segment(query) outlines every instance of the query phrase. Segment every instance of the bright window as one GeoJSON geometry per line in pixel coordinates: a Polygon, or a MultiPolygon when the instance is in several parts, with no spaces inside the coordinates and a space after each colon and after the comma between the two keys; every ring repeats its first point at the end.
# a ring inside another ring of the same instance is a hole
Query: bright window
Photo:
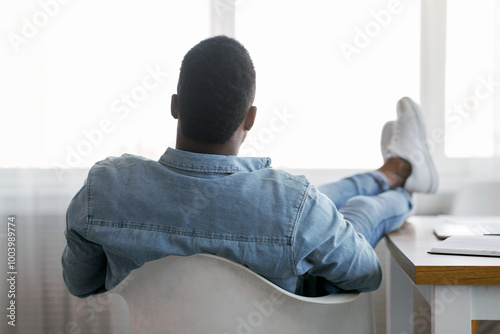
{"type": "Polygon", "coordinates": [[[9,3],[2,13],[4,35],[30,33],[26,20],[35,26],[36,33],[18,46],[18,52],[4,40],[6,52],[0,56],[8,65],[6,76],[2,75],[3,100],[9,113],[1,118],[13,126],[3,126],[4,133],[14,140],[2,144],[2,151],[8,153],[0,157],[0,167],[87,167],[109,155],[119,155],[126,152],[157,159],[167,147],[175,144],[175,122],[170,116],[170,95],[175,92],[178,72],[183,55],[195,44],[211,34],[210,26],[217,17],[210,9],[215,4],[219,17],[232,10],[235,14],[232,26],[236,36],[251,52],[257,71],[257,123],[241,151],[243,155],[271,156],[276,167],[315,168],[373,168],[381,162],[378,140],[383,123],[394,118],[397,98],[406,95],[419,99],[419,3],[407,1],[377,1],[335,2],[326,0],[302,1],[277,0],[271,1],[218,0],[158,1],[90,1],[62,3],[56,8],[44,8],[37,2],[9,3]]]}
{"type": "Polygon", "coordinates": [[[495,137],[500,129],[500,110],[499,91],[500,82],[498,72],[500,51],[499,14],[500,9],[498,1],[490,0],[469,0],[465,1],[447,1],[446,93],[445,128],[446,132],[445,151],[446,156],[450,158],[489,158],[500,153],[500,142],[495,137]]]}
{"type": "Polygon", "coordinates": [[[10,36],[14,43],[3,37],[0,61],[5,64],[0,73],[2,108],[0,124],[4,138],[1,145],[0,167],[88,167],[107,156],[120,155],[126,152],[158,159],[168,146],[174,146],[176,126],[170,114],[170,99],[175,90],[182,57],[194,45],[210,35],[210,0],[172,1],[153,0],[143,1],[87,1],[19,1],[0,5],[1,36],[10,36]]]}
{"type": "Polygon", "coordinates": [[[242,152],[252,155],[272,156],[274,165],[299,168],[373,168],[382,162],[379,147],[380,130],[385,122],[395,118],[396,101],[403,96],[410,96],[419,101],[420,7],[418,2],[400,1],[347,1],[339,2],[324,0],[305,1],[276,0],[272,1],[235,1],[235,37],[244,42],[253,57],[257,73],[257,94],[255,103],[258,108],[257,123],[249,135],[248,142],[242,148],[242,152]]]}
{"type": "Polygon", "coordinates": [[[175,144],[175,124],[170,114],[170,96],[175,93],[180,63],[186,51],[209,34],[209,2],[205,0],[168,2],[158,0],[154,1],[87,1],[78,3],[78,14],[65,16],[64,29],[52,30],[45,40],[45,85],[46,89],[45,146],[47,158],[51,161],[60,161],[66,165],[77,164],[91,166],[95,161],[110,155],[120,155],[126,152],[144,155],[156,159],[162,154],[167,147],[175,144]]]}

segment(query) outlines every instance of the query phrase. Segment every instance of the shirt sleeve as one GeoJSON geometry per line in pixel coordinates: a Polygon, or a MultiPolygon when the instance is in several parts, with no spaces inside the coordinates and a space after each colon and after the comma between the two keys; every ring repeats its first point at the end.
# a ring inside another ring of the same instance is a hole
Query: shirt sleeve
{"type": "Polygon", "coordinates": [[[85,228],[88,214],[87,182],[85,184],[71,201],[66,214],[66,224],[65,235],[67,242],[62,255],[63,279],[70,293],[78,297],[86,297],[93,294],[105,291],[104,287],[105,283],[107,264],[107,258],[101,246],[85,239],[85,228]]]}
{"type": "Polygon", "coordinates": [[[297,223],[294,238],[294,251],[297,275],[307,274],[311,276],[321,277],[325,285],[323,289],[329,294],[340,290],[365,292],[376,290],[380,285],[382,278],[381,266],[373,248],[361,234],[357,233],[353,227],[337,209],[334,203],[325,195],[318,191],[316,187],[312,186],[306,195],[300,217],[297,223]]]}

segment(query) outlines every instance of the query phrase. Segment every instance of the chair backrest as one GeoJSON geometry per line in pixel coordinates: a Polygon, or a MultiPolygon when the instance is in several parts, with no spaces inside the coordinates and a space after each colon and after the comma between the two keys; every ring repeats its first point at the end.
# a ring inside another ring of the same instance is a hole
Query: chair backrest
{"type": "Polygon", "coordinates": [[[500,215],[500,182],[483,182],[481,183],[472,183],[466,185],[459,190],[452,204],[451,214],[458,215],[500,215]]]}
{"type": "Polygon", "coordinates": [[[142,267],[132,272],[129,278],[111,292],[122,296],[128,305],[133,333],[243,333],[247,334],[268,333],[358,333],[375,333],[370,294],[339,294],[313,298],[298,296],[282,289],[243,266],[216,256],[199,254],[188,257],[171,256],[147,263],[142,267]]]}

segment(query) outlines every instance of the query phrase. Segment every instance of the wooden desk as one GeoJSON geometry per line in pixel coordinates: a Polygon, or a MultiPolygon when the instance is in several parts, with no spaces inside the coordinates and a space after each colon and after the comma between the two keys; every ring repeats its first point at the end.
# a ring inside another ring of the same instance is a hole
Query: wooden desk
{"type": "Polygon", "coordinates": [[[432,333],[471,333],[471,320],[500,320],[500,258],[427,254],[430,249],[441,242],[433,235],[433,226],[442,223],[439,217],[430,217],[416,216],[410,218],[401,229],[388,235],[386,241],[391,254],[390,269],[390,275],[387,281],[389,294],[388,303],[388,331],[394,334],[412,333],[416,314],[413,310],[413,286],[417,289],[429,304],[431,308],[431,319],[432,333]]]}

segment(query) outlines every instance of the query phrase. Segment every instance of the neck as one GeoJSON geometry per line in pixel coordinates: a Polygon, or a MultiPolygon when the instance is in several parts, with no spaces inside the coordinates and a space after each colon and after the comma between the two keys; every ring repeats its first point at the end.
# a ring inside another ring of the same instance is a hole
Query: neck
{"type": "Polygon", "coordinates": [[[178,136],[176,144],[176,149],[178,149],[195,153],[211,154],[220,155],[232,155],[236,156],[238,153],[240,145],[235,140],[231,139],[228,143],[222,144],[217,144],[201,143],[182,136],[178,136]]]}

